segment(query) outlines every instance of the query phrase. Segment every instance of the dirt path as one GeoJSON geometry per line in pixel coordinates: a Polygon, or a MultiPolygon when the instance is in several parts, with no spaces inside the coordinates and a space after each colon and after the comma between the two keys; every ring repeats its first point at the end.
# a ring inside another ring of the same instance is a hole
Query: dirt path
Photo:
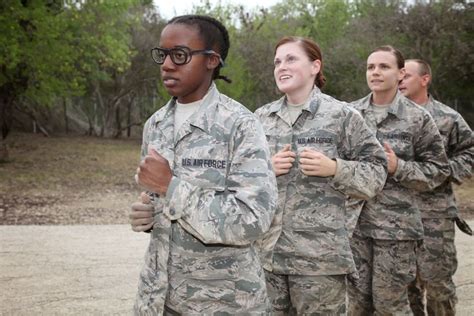
{"type": "MultiPolygon", "coordinates": [[[[457,315],[462,316],[470,316],[474,315],[474,249],[473,245],[474,241],[474,236],[469,236],[461,232],[456,227],[456,245],[458,256],[458,269],[454,278],[456,286],[459,302],[457,306],[457,315]]],[[[474,220],[470,220],[469,223],[470,227],[474,227],[474,220]]]]}
{"type": "Polygon", "coordinates": [[[0,315],[131,315],[133,303],[136,291],[139,272],[149,236],[132,232],[128,225],[93,225],[79,226],[0,226],[0,315]]]}
{"type": "MultiPolygon", "coordinates": [[[[0,315],[130,315],[135,295],[139,271],[143,261],[143,256],[148,240],[148,235],[133,233],[128,225],[76,225],[72,226],[0,226],[0,315]]],[[[459,266],[455,281],[458,287],[459,302],[457,315],[463,316],[474,315],[474,249],[472,245],[474,239],[457,231],[456,241],[459,254],[459,266]]],[[[474,226],[474,219],[469,223],[474,226]]]]}
{"type": "MultiPolygon", "coordinates": [[[[140,140],[114,140],[98,138],[73,136],[47,138],[32,134],[13,134],[8,137],[11,161],[0,165],[0,315],[105,315],[130,315],[136,291],[138,275],[149,236],[132,232],[127,223],[131,203],[136,200],[140,190],[133,179],[140,149],[140,140]]],[[[474,239],[458,232],[457,243],[459,258],[459,268],[456,278],[459,296],[458,315],[474,315],[474,239]]],[[[456,189],[461,214],[474,226],[474,178],[456,189]]]]}

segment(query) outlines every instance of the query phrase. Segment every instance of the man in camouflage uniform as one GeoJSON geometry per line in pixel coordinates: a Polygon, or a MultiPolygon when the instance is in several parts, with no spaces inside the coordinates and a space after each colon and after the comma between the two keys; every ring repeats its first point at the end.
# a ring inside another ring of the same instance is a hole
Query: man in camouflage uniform
{"type": "Polygon", "coordinates": [[[368,60],[367,79],[369,86],[387,101],[389,105],[379,106],[373,98],[374,92],[352,104],[362,115],[385,149],[389,163],[389,175],[382,191],[374,198],[365,202],[351,244],[359,276],[350,277],[349,288],[349,315],[355,315],[401,315],[411,315],[406,288],[416,275],[415,248],[424,235],[420,212],[415,202],[418,191],[430,191],[445,180],[449,172],[448,165],[441,138],[431,115],[398,93],[398,77],[403,77],[403,56],[391,46],[383,46],[373,51],[368,60]],[[391,85],[386,84],[393,79],[391,85]],[[392,94],[391,99],[386,98],[392,94]]]}
{"type": "Polygon", "coordinates": [[[295,153],[296,159],[288,173],[279,175],[277,179],[279,194],[277,212],[271,226],[262,243],[268,287],[275,315],[287,315],[293,313],[304,315],[312,315],[316,313],[346,314],[346,275],[353,272],[355,268],[349,243],[349,234],[346,226],[345,201],[347,196],[363,199],[370,199],[382,188],[386,177],[386,160],[384,151],[359,114],[333,98],[324,94],[315,86],[298,117],[294,122],[285,97],[259,108],[256,113],[263,125],[272,156],[282,151],[291,151],[295,153]],[[302,169],[302,154],[309,151],[317,152],[328,157],[336,162],[336,172],[334,176],[307,176],[302,169]]]}
{"type": "Polygon", "coordinates": [[[440,132],[448,158],[451,173],[449,178],[433,191],[420,193],[418,205],[421,211],[424,230],[423,245],[417,248],[417,282],[413,282],[409,289],[410,302],[414,315],[425,315],[424,295],[426,291],[426,306],[429,315],[455,315],[455,305],[457,301],[455,285],[452,278],[457,267],[456,251],[454,241],[455,230],[454,221],[463,222],[459,218],[452,183],[461,184],[463,180],[471,176],[474,151],[474,144],[472,131],[459,113],[447,106],[435,100],[429,95],[428,90],[431,80],[431,70],[429,65],[423,60],[414,59],[405,61],[405,68],[406,74],[399,87],[404,95],[430,112],[440,132]]]}
{"type": "MultiPolygon", "coordinates": [[[[157,157],[156,152],[169,162],[173,176],[165,195],[154,199],[153,229],[144,267],[140,275],[139,289],[135,310],[136,314],[151,315],[168,314],[207,315],[219,310],[219,315],[235,315],[243,310],[252,315],[266,315],[270,311],[263,270],[254,243],[269,228],[275,209],[277,196],[275,176],[271,168],[269,151],[261,125],[252,113],[235,101],[219,93],[213,82],[199,109],[181,127],[174,138],[174,124],[175,98],[154,114],[145,124],[142,149],[142,160],[150,159],[146,154],[157,157]]],[[[138,203],[134,206],[134,211],[146,210],[146,204],[138,203]]]]}

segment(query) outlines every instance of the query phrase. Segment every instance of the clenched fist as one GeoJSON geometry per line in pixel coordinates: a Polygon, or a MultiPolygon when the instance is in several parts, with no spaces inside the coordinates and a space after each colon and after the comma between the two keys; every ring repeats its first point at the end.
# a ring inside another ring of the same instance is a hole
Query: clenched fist
{"type": "Polygon", "coordinates": [[[157,193],[161,196],[166,195],[167,190],[172,178],[172,173],[171,169],[167,160],[153,149],[149,148],[148,150],[148,154],[141,162],[137,170],[136,175],[136,179],[137,183],[148,189],[149,191],[157,193]]]}
{"type": "Polygon", "coordinates": [[[148,195],[143,191],[140,196],[140,201],[133,203],[131,207],[131,211],[129,215],[130,223],[133,231],[138,232],[144,232],[148,231],[152,228],[153,224],[153,206],[148,195]]]}

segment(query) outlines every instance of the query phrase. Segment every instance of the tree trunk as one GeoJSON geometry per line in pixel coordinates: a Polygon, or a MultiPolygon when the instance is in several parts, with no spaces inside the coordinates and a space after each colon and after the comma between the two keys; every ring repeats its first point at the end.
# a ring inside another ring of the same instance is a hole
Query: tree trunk
{"type": "Polygon", "coordinates": [[[4,138],[0,138],[0,163],[3,162],[5,162],[9,160],[9,155],[8,150],[5,139],[4,138]]]}
{"type": "Polygon", "coordinates": [[[133,97],[127,105],[127,138],[130,138],[131,134],[131,114],[132,104],[134,99],[133,97]]]}
{"type": "Polygon", "coordinates": [[[3,140],[8,136],[10,130],[12,118],[13,106],[13,96],[5,89],[0,89],[0,127],[3,140]]]}
{"type": "Polygon", "coordinates": [[[1,133],[0,142],[0,161],[7,161],[9,157],[8,150],[5,140],[10,132],[11,124],[13,117],[13,105],[14,97],[11,92],[13,89],[7,85],[3,85],[0,89],[0,129],[1,133]]]}
{"type": "Polygon", "coordinates": [[[35,122],[35,126],[37,126],[38,130],[44,135],[42,136],[49,137],[49,134],[45,128],[35,119],[34,118],[35,122]]]}
{"type": "Polygon", "coordinates": [[[89,128],[87,134],[88,136],[92,136],[94,132],[93,122],[91,118],[89,116],[88,118],[89,128]]]}
{"type": "MultiPolygon", "coordinates": [[[[104,137],[106,125],[109,117],[109,112],[103,99],[99,84],[98,83],[95,87],[96,100],[95,105],[99,107],[102,111],[102,115],[100,119],[101,122],[100,127],[100,137],[104,137]]],[[[97,107],[96,107],[94,112],[97,120],[97,111],[98,113],[97,107]]]]}
{"type": "Polygon", "coordinates": [[[115,138],[119,138],[120,137],[122,133],[121,118],[120,111],[120,107],[118,103],[115,110],[115,113],[116,129],[117,127],[116,132],[114,136],[115,138]]]}

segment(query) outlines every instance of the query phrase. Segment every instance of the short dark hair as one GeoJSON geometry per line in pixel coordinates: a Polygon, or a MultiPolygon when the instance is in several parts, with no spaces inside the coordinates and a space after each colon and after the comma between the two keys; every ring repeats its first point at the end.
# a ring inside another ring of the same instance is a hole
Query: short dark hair
{"type": "MultiPolygon", "coordinates": [[[[209,16],[203,15],[183,15],[172,18],[167,24],[183,24],[197,27],[200,34],[205,45],[205,49],[214,49],[215,46],[224,62],[226,58],[230,47],[229,35],[225,26],[217,20],[209,16]]],[[[221,79],[229,83],[232,81],[228,78],[220,75],[221,63],[214,71],[212,79],[221,79]]]]}
{"type": "Polygon", "coordinates": [[[390,45],[384,45],[376,48],[371,52],[371,54],[379,51],[389,52],[393,54],[395,56],[398,68],[399,69],[405,68],[404,67],[405,61],[402,53],[397,49],[390,45]]]}

